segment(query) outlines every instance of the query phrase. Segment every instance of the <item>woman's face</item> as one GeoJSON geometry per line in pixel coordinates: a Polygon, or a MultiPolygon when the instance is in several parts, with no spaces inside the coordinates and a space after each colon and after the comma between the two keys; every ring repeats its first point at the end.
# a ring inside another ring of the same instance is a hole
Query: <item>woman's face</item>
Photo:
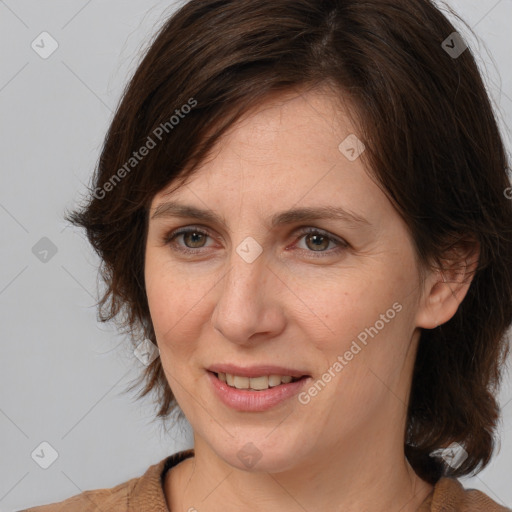
{"type": "Polygon", "coordinates": [[[248,470],[282,471],[338,453],[345,458],[357,450],[402,449],[408,396],[420,323],[425,316],[412,243],[405,225],[383,192],[366,174],[354,138],[349,120],[328,95],[317,91],[273,98],[239,122],[222,140],[215,153],[183,187],[161,191],[152,201],[146,252],[145,279],[148,299],[162,364],[173,393],[194,430],[196,442],[232,466],[248,470]]]}

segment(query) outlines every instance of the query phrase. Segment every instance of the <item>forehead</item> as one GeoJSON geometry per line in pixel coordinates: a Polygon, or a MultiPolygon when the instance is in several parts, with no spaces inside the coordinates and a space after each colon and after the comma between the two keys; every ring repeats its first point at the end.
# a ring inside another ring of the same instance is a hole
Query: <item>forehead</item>
{"type": "MultiPolygon", "coordinates": [[[[281,93],[274,93],[263,102],[252,107],[218,139],[210,153],[194,171],[190,177],[185,177],[183,182],[172,183],[159,192],[158,197],[167,195],[180,185],[207,180],[226,178],[236,181],[236,171],[254,172],[261,175],[265,172],[274,171],[276,175],[288,178],[300,177],[300,172],[304,165],[312,163],[318,168],[317,174],[322,172],[322,164],[331,165],[342,157],[338,146],[344,139],[355,131],[346,110],[340,105],[340,98],[326,88],[318,88],[313,90],[281,93]]],[[[356,168],[360,162],[350,166],[356,168]]]]}
{"type": "Polygon", "coordinates": [[[334,95],[323,89],[299,93],[289,93],[271,98],[249,111],[226,133],[218,150],[222,151],[245,150],[238,156],[249,161],[272,163],[277,157],[291,154],[295,160],[301,155],[309,155],[318,159],[324,154],[332,155],[344,133],[353,133],[354,129],[346,113],[339,105],[334,95]]]}

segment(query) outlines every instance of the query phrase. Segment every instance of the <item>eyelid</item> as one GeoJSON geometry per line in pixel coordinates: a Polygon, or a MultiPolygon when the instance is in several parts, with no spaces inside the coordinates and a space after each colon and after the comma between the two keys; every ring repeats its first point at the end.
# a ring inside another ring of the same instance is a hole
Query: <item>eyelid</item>
{"type": "Polygon", "coordinates": [[[351,246],[345,240],[323,229],[311,226],[299,229],[295,241],[293,245],[297,244],[305,235],[312,234],[318,234],[326,238],[337,245],[337,248],[332,249],[324,251],[315,251],[298,248],[298,250],[304,251],[315,256],[312,257],[319,257],[336,254],[340,252],[349,248],[351,246]]]}
{"type": "MultiPolygon", "coordinates": [[[[211,238],[213,238],[211,234],[207,228],[200,226],[191,225],[189,226],[185,226],[166,232],[163,236],[162,240],[165,245],[169,244],[179,236],[187,233],[194,232],[202,234],[211,238]]],[[[183,247],[184,251],[188,249],[192,251],[197,252],[197,250],[192,249],[183,247]]]]}
{"type": "MultiPolygon", "coordinates": [[[[287,246],[286,249],[294,246],[298,243],[300,239],[309,234],[318,234],[337,244],[337,248],[324,251],[316,251],[299,248],[295,249],[306,252],[314,257],[319,257],[336,254],[350,247],[350,245],[343,239],[323,229],[312,226],[306,226],[295,230],[295,240],[291,246],[287,246]]],[[[162,240],[164,245],[169,245],[179,236],[192,232],[196,232],[211,238],[213,238],[208,228],[197,225],[187,225],[170,231],[164,235],[162,240]]],[[[198,254],[204,249],[209,247],[200,247],[196,249],[179,246],[178,252],[193,254],[198,254]]]]}
{"type": "Polygon", "coordinates": [[[341,238],[335,235],[330,232],[323,229],[312,226],[307,226],[309,227],[299,228],[298,235],[302,236],[305,234],[319,234],[329,239],[342,245],[348,245],[348,243],[341,238]]]}
{"type": "Polygon", "coordinates": [[[173,229],[168,232],[167,231],[163,238],[169,239],[176,235],[186,233],[191,231],[195,231],[210,235],[209,234],[208,229],[205,227],[198,225],[187,225],[179,228],[173,229]]]}

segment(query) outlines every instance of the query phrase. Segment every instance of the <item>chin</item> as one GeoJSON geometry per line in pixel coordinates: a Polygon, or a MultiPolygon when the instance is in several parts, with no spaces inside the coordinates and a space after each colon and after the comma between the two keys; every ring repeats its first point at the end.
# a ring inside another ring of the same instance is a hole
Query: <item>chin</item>
{"type": "Polygon", "coordinates": [[[221,446],[212,445],[215,453],[229,465],[240,470],[250,472],[260,472],[277,473],[286,471],[294,467],[306,458],[307,446],[305,446],[304,440],[296,440],[296,442],[291,442],[289,437],[285,436],[279,439],[268,439],[268,431],[258,436],[252,436],[248,435],[239,437],[235,442],[233,439],[227,445],[221,446]]]}

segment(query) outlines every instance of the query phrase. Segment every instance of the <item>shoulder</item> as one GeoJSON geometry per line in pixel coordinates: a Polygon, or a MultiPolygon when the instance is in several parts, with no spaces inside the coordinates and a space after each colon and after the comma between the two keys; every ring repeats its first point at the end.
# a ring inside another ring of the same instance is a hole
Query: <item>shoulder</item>
{"type": "Polygon", "coordinates": [[[129,493],[138,479],[133,479],[110,489],[104,489],[88,490],[57,503],[53,503],[24,510],[19,512],[61,512],[68,511],[72,512],[77,511],[90,512],[100,510],[108,510],[117,511],[126,510],[129,493]]]}
{"type": "Polygon", "coordinates": [[[26,509],[18,512],[95,512],[102,510],[113,512],[133,512],[142,510],[160,512],[167,511],[166,501],[162,485],[162,477],[168,469],[190,455],[190,450],[172,455],[149,467],[143,475],[124,482],[112,488],[104,489],[88,490],[60,502],[26,509]]]}
{"type": "Polygon", "coordinates": [[[62,512],[67,511],[72,512],[76,511],[89,512],[100,510],[110,510],[114,512],[126,510],[129,492],[133,484],[131,480],[110,489],[99,489],[86,491],[59,502],[49,504],[26,509],[19,512],[62,512]]]}
{"type": "Polygon", "coordinates": [[[497,503],[484,493],[478,490],[472,489],[465,489],[457,479],[444,477],[437,482],[431,494],[420,509],[421,511],[438,512],[506,512],[512,510],[497,503]]]}

